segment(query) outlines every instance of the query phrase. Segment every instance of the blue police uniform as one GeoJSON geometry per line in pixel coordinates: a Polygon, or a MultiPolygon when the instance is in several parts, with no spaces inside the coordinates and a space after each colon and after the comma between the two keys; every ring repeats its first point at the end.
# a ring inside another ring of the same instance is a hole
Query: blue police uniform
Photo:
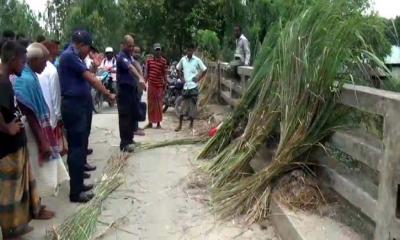
{"type": "Polygon", "coordinates": [[[122,150],[129,145],[133,143],[134,134],[135,128],[135,122],[139,120],[139,105],[140,101],[138,98],[137,80],[133,77],[129,70],[129,65],[133,64],[134,61],[130,54],[123,51],[118,54],[117,63],[117,73],[118,95],[117,101],[118,105],[119,123],[120,138],[121,140],[120,145],[120,149],[122,150]]]}
{"type": "Polygon", "coordinates": [[[71,44],[61,55],[58,68],[62,99],[61,109],[63,122],[65,127],[68,144],[68,157],[67,161],[70,175],[70,198],[78,197],[83,190],[84,182],[84,169],[87,159],[87,150],[92,118],[92,109],[91,88],[88,82],[84,78],[82,74],[88,70],[83,60],[79,57],[78,52],[71,44]]]}

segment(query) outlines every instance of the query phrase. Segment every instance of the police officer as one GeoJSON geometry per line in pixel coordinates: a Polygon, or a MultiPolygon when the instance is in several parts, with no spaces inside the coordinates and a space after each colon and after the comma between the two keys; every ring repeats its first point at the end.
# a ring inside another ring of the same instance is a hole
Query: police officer
{"type": "Polygon", "coordinates": [[[142,75],[135,67],[135,61],[132,56],[134,45],[134,39],[131,35],[126,35],[123,40],[122,49],[117,58],[117,72],[118,94],[119,129],[121,142],[120,143],[120,150],[126,152],[134,152],[134,142],[133,140],[135,128],[135,121],[139,120],[140,110],[140,101],[137,95],[139,91],[138,88],[145,89],[145,83],[142,75]]]}
{"type": "Polygon", "coordinates": [[[92,114],[91,86],[108,97],[110,101],[115,101],[115,95],[110,93],[96,78],[94,74],[90,72],[85,64],[84,60],[89,53],[92,46],[92,37],[87,31],[79,30],[72,35],[72,42],[66,50],[60,55],[59,70],[59,76],[61,89],[62,101],[61,109],[62,113],[62,117],[67,134],[68,148],[68,156],[67,160],[70,176],[70,202],[88,202],[94,195],[89,192],[93,187],[93,185],[84,185],[84,173],[87,154],[87,147],[91,124],[92,114]]]}

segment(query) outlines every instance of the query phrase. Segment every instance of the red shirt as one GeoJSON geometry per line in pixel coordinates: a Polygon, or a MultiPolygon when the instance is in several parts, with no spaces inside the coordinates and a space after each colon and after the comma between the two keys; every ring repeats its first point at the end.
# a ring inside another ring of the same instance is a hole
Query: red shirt
{"type": "Polygon", "coordinates": [[[147,80],[150,85],[158,87],[163,87],[165,83],[166,70],[167,66],[167,61],[162,57],[158,58],[155,57],[148,59],[146,64],[147,66],[147,80]]]}

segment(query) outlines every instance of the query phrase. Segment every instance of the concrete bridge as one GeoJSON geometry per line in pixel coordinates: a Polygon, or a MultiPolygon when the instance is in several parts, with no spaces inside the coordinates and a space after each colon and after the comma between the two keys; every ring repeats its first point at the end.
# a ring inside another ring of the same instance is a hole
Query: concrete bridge
{"type": "MultiPolygon", "coordinates": [[[[355,225],[360,225],[358,230],[366,239],[385,240],[400,239],[400,216],[395,213],[399,213],[400,155],[400,94],[368,87],[346,84],[341,94],[340,102],[354,111],[360,111],[383,119],[382,136],[376,136],[360,128],[343,131],[336,131],[328,143],[347,157],[357,166],[357,170],[351,169],[345,166],[334,156],[329,156],[323,151],[319,151],[314,154],[315,161],[318,166],[317,171],[320,181],[331,189],[341,198],[346,199],[343,203],[354,209],[353,214],[361,217],[350,216],[363,223],[348,223],[355,225]]],[[[217,63],[213,62],[209,64],[209,81],[218,81],[215,85],[219,86],[218,93],[220,100],[231,106],[232,108],[236,107],[243,92],[249,83],[252,72],[252,67],[239,67],[237,72],[240,78],[233,78],[226,72],[227,64],[222,62],[217,63]]],[[[291,218],[289,213],[285,214],[283,209],[281,209],[278,202],[274,201],[273,206],[276,214],[272,213],[272,221],[283,239],[319,239],[313,237],[318,235],[318,223],[312,231],[308,225],[314,221],[307,222],[307,216],[301,221],[291,218]]],[[[355,239],[342,236],[333,238],[334,234],[341,227],[334,224],[329,224],[319,233],[326,236],[320,239],[355,239]],[[327,238],[326,234],[333,234],[327,238]]],[[[258,162],[253,164],[256,172],[267,163],[258,162]]]]}

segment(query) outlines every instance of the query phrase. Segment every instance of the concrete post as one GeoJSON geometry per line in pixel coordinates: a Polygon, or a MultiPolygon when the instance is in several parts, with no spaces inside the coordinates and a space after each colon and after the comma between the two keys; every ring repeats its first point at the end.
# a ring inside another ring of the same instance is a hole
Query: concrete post
{"type": "Polygon", "coordinates": [[[377,240],[392,240],[394,234],[390,228],[396,216],[397,192],[397,187],[398,183],[396,182],[397,176],[398,163],[400,162],[400,156],[399,152],[400,146],[400,113],[398,103],[387,98],[386,105],[386,113],[384,116],[384,151],[383,158],[381,162],[379,179],[378,202],[378,209],[375,217],[376,223],[376,227],[374,239],[377,240]]]}
{"type": "Polygon", "coordinates": [[[221,79],[220,68],[220,64],[219,60],[216,64],[216,76],[217,74],[216,78],[218,89],[218,97],[219,99],[217,100],[221,101],[221,95],[220,97],[221,89],[221,79]]]}

